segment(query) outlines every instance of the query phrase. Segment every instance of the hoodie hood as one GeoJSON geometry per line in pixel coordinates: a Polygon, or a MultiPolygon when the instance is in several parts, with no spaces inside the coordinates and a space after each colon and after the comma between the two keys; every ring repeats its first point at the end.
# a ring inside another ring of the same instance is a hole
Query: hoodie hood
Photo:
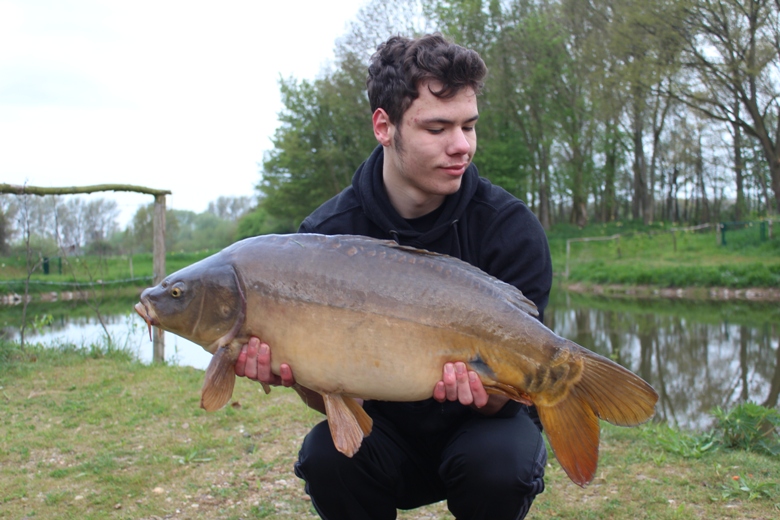
{"type": "Polygon", "coordinates": [[[477,168],[472,164],[467,168],[463,176],[460,189],[455,193],[446,197],[441,207],[436,210],[439,214],[434,225],[427,231],[421,232],[414,229],[407,220],[400,216],[391,203],[384,187],[383,176],[383,166],[384,152],[381,144],[357,170],[352,181],[352,186],[368,218],[397,242],[406,245],[427,248],[445,238],[446,233],[452,233],[453,239],[457,241],[457,222],[467,207],[477,190],[479,179],[477,168]]]}

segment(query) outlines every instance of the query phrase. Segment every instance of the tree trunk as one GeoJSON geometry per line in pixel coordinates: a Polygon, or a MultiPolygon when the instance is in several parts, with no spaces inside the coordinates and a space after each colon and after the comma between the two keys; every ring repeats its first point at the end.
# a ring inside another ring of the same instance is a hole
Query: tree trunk
{"type": "Polygon", "coordinates": [[[634,153],[633,172],[633,187],[632,216],[634,220],[644,219],[645,209],[644,205],[647,195],[646,172],[646,161],[643,143],[643,128],[642,111],[638,105],[639,101],[635,98],[634,102],[633,119],[633,149],[634,153]]]}
{"type": "MultiPolygon", "coordinates": [[[[734,220],[738,222],[742,220],[745,209],[743,169],[741,129],[738,123],[732,121],[734,160],[734,167],[736,186],[736,198],[734,212],[734,220]]],[[[735,98],[734,107],[735,119],[739,120],[739,115],[740,103],[738,98],[735,98]]]]}

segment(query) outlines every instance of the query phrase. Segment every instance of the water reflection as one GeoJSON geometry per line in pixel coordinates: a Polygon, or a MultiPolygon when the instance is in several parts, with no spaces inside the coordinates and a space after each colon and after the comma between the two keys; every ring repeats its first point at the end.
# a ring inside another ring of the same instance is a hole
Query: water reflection
{"type": "MultiPolygon", "coordinates": [[[[31,305],[27,315],[32,317],[47,314],[52,316],[52,322],[39,330],[28,330],[25,335],[26,341],[48,345],[69,344],[80,346],[101,345],[105,344],[106,330],[110,335],[115,346],[127,349],[143,362],[151,363],[153,355],[153,348],[146,324],[132,309],[137,300],[111,300],[109,304],[100,306],[104,328],[94,311],[82,302],[63,302],[31,305]]],[[[169,363],[205,369],[211,359],[211,355],[196,344],[170,333],[166,333],[165,361],[169,363]]],[[[21,319],[21,307],[0,307],[0,335],[18,342],[21,319]]]]}
{"type": "Polygon", "coordinates": [[[716,406],[730,408],[736,404],[749,400],[771,407],[777,406],[780,389],[780,308],[776,303],[663,301],[640,301],[590,296],[554,291],[554,295],[545,317],[546,324],[559,334],[616,361],[637,373],[653,385],[660,395],[656,417],[683,428],[700,429],[709,427],[713,422],[709,412],[716,406]]]}

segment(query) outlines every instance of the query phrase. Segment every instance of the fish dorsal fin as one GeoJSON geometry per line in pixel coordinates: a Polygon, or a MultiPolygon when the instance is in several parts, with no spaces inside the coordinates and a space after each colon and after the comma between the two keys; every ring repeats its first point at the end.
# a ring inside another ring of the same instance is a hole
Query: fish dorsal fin
{"type": "Polygon", "coordinates": [[[371,432],[372,424],[371,419],[362,408],[354,399],[338,394],[322,394],[329,426],[334,444],[337,450],[348,457],[352,457],[359,450],[364,436],[371,432]]]}
{"type": "Polygon", "coordinates": [[[234,366],[236,360],[231,358],[226,347],[221,347],[214,354],[208,366],[203,386],[201,392],[201,407],[208,411],[214,411],[220,409],[228,402],[232,395],[236,378],[234,366]]]}

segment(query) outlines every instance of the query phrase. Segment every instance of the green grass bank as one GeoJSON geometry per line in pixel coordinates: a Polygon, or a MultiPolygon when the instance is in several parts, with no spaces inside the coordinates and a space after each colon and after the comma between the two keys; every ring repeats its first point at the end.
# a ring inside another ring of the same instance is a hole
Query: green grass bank
{"type": "MultiPolygon", "coordinates": [[[[317,518],[292,468],[303,435],[323,417],[305,407],[291,390],[277,389],[266,396],[257,384],[240,379],[230,405],[212,414],[199,409],[199,392],[204,372],[186,367],[141,364],[122,350],[97,346],[45,348],[32,345],[22,352],[16,344],[3,342],[0,351],[0,518],[83,519],[297,519],[317,518]]],[[[603,423],[599,469],[595,481],[583,489],[571,483],[552,457],[547,468],[547,488],[534,505],[530,518],[591,519],[767,519],[780,517],[778,413],[759,408],[760,421],[752,408],[726,418],[719,429],[699,434],[683,433],[654,423],[636,428],[618,428],[603,423]]],[[[402,520],[452,519],[443,503],[399,514],[402,520]]]]}
{"type": "Polygon", "coordinates": [[[757,221],[720,230],[718,225],[683,229],[660,222],[651,226],[616,223],[589,226],[582,229],[563,225],[557,226],[548,235],[556,278],[568,284],[646,286],[665,289],[714,287],[732,289],[762,288],[769,289],[780,289],[780,223],[774,223],[770,231],[767,224],[757,221]]]}
{"type": "MultiPolygon", "coordinates": [[[[733,290],[756,288],[780,290],[780,223],[774,223],[770,231],[765,222],[758,221],[722,230],[716,225],[693,229],[681,229],[661,222],[650,226],[618,222],[581,228],[561,224],[548,232],[555,276],[559,283],[578,287],[607,286],[651,287],[657,289],[684,288],[723,288],[733,290]]],[[[97,257],[91,256],[49,258],[46,269],[40,261],[30,277],[27,291],[39,298],[48,298],[87,291],[114,296],[125,294],[152,284],[152,254],[138,254],[130,256],[97,257]]],[[[27,275],[26,260],[22,255],[0,258],[0,295],[24,294],[27,275]]],[[[166,255],[166,272],[171,273],[216,252],[216,249],[197,252],[177,252],[166,255]]]]}

